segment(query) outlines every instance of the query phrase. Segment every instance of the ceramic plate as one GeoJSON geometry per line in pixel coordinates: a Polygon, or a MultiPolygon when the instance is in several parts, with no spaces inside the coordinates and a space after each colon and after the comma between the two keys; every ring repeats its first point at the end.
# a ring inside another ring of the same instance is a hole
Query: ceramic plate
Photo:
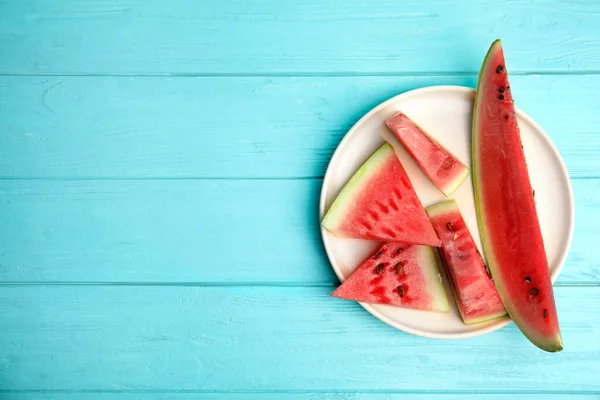
{"type": "MultiPolygon", "coordinates": [[[[320,204],[320,214],[321,218],[347,181],[360,166],[384,141],[383,137],[390,134],[385,125],[385,120],[400,110],[420,125],[469,167],[472,109],[475,91],[469,88],[454,86],[437,86],[414,90],[397,96],[375,107],[354,125],[341,142],[331,160],[324,179],[320,204]]],[[[533,187],[536,193],[537,208],[553,281],[557,278],[567,255],[573,231],[574,210],[572,189],[566,168],[557,150],[541,127],[521,110],[516,109],[523,144],[533,187]]],[[[441,314],[410,310],[388,306],[360,303],[364,308],[377,318],[400,330],[417,335],[434,338],[462,338],[480,335],[499,329],[510,322],[509,317],[470,326],[463,324],[453,300],[447,279],[444,279],[451,306],[449,314],[441,314]]],[[[379,242],[338,238],[322,228],[324,245],[333,269],[342,282],[374,251],[379,242]]],[[[426,207],[445,199],[444,195],[430,182],[398,142],[395,147],[422,203],[426,207]]],[[[464,218],[480,250],[481,244],[477,226],[472,183],[469,177],[452,197],[457,201],[464,218]]]]}

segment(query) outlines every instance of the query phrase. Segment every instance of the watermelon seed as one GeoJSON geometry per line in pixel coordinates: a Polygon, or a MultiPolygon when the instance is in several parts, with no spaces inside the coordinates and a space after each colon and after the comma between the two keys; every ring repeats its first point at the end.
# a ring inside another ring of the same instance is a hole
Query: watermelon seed
{"type": "Polygon", "coordinates": [[[500,94],[498,97],[499,100],[504,100],[504,95],[500,94]]]}
{"type": "Polygon", "coordinates": [[[505,90],[505,88],[503,87],[501,87],[497,90],[501,93],[503,93],[505,90]]]}
{"type": "Polygon", "coordinates": [[[547,318],[548,316],[548,310],[546,309],[544,309],[544,313],[543,314],[544,318],[547,318]]]}
{"type": "Polygon", "coordinates": [[[384,253],[381,251],[377,252],[373,257],[373,259],[377,259],[384,253]]]}
{"type": "Polygon", "coordinates": [[[535,190],[532,190],[532,193],[535,198],[535,190]]]}
{"type": "Polygon", "coordinates": [[[400,254],[403,250],[403,249],[404,248],[400,247],[396,250],[396,254],[400,254]]]}
{"type": "Polygon", "coordinates": [[[496,68],[495,72],[499,74],[502,73],[504,71],[504,67],[502,65],[498,65],[496,68]]]}
{"type": "Polygon", "coordinates": [[[486,265],[484,265],[484,267],[486,271],[486,273],[489,279],[493,279],[492,278],[491,272],[488,266],[486,265]]]}
{"type": "Polygon", "coordinates": [[[509,115],[507,114],[503,117],[507,120],[509,119],[509,115]]]}
{"type": "Polygon", "coordinates": [[[400,297],[403,297],[405,293],[405,290],[403,285],[399,285],[397,288],[398,293],[400,297]]]}
{"type": "Polygon", "coordinates": [[[534,287],[535,288],[531,288],[529,292],[531,294],[529,295],[535,296],[539,294],[539,289],[538,289],[534,287]]]}
{"type": "Polygon", "coordinates": [[[525,277],[525,282],[527,283],[531,283],[531,278],[528,276],[525,277]]]}
{"type": "Polygon", "coordinates": [[[381,263],[377,265],[375,269],[376,274],[379,275],[383,273],[384,268],[384,264],[382,263],[381,263]]]}
{"type": "Polygon", "coordinates": [[[454,227],[452,223],[453,222],[447,222],[446,226],[449,231],[452,232],[454,231],[454,227]]]}
{"type": "Polygon", "coordinates": [[[450,170],[453,164],[453,160],[450,157],[446,159],[443,164],[442,167],[444,170],[450,170]]]}
{"type": "Polygon", "coordinates": [[[405,264],[405,262],[403,261],[398,263],[395,266],[395,271],[397,275],[400,275],[402,272],[403,267],[405,264]]]}
{"type": "Polygon", "coordinates": [[[456,240],[459,236],[456,232],[453,236],[453,240],[456,240]]]}

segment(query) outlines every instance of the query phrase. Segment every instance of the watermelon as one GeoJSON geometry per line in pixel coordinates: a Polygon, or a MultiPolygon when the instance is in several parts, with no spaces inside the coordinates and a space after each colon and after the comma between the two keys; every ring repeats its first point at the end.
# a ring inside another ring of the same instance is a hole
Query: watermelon
{"type": "Polygon", "coordinates": [[[434,246],[438,246],[440,242],[413,188],[412,184],[391,145],[385,143],[365,162],[344,187],[322,220],[322,226],[337,236],[342,237],[401,242],[434,246]]]}
{"type": "Polygon", "coordinates": [[[459,210],[457,203],[453,200],[447,200],[430,207],[426,210],[430,217],[434,228],[442,242],[440,253],[444,262],[460,314],[465,324],[476,324],[497,318],[506,315],[506,311],[492,280],[488,274],[481,256],[459,210]]]}
{"type": "Polygon", "coordinates": [[[402,113],[398,113],[386,120],[386,124],[389,129],[402,144],[414,160],[425,174],[444,195],[449,196],[465,181],[469,174],[468,168],[432,137],[406,115],[402,113]]]}
{"type": "Polygon", "coordinates": [[[553,352],[562,350],[562,342],[549,269],[524,153],[521,144],[521,140],[501,42],[497,40],[490,47],[480,72],[474,107],[472,134],[473,168],[473,178],[478,222],[487,261],[501,298],[511,318],[527,338],[534,344],[544,350],[553,352]]]}
{"type": "Polygon", "coordinates": [[[373,255],[361,264],[339,288],[332,293],[333,297],[369,303],[390,305],[426,311],[449,312],[449,306],[435,257],[432,248],[427,246],[386,243],[376,250],[373,255]]]}

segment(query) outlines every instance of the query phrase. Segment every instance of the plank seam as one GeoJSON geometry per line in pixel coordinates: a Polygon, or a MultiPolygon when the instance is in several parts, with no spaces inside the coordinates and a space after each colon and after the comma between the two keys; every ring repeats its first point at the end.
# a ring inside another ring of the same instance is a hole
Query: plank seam
{"type": "MultiPolygon", "coordinates": [[[[121,176],[117,177],[95,177],[91,176],[85,177],[26,177],[22,176],[16,177],[0,177],[0,181],[33,181],[48,182],[55,181],[59,182],[68,181],[175,181],[179,180],[183,181],[187,180],[192,181],[225,181],[229,180],[250,181],[266,181],[319,180],[323,180],[325,176],[301,176],[279,177],[252,177],[234,176],[191,176],[153,177],[125,177],[121,176]]],[[[581,176],[577,175],[568,177],[572,180],[593,180],[600,179],[600,176],[586,175],[581,176]]]]}
{"type": "MultiPolygon", "coordinates": [[[[49,73],[19,72],[1,71],[0,76],[46,77],[117,77],[129,78],[133,77],[150,78],[178,77],[183,78],[248,78],[257,77],[261,78],[276,77],[288,78],[337,77],[426,77],[463,76],[477,76],[480,71],[410,71],[402,72],[398,71],[388,72],[353,72],[349,71],[333,72],[322,71],[316,72],[281,72],[271,71],[252,73],[221,72],[183,73],[86,73],[61,72],[49,73]]],[[[600,75],[600,70],[575,70],[571,71],[557,70],[536,70],[532,71],[509,71],[511,76],[566,76],[571,75],[575,76],[596,75],[600,75]]]]}
{"type": "Polygon", "coordinates": [[[64,394],[87,394],[91,393],[106,394],[161,394],[165,393],[182,394],[240,394],[238,395],[251,394],[391,394],[416,394],[439,395],[458,395],[462,394],[469,395],[473,394],[484,395],[528,395],[535,394],[539,395],[552,394],[579,394],[596,395],[600,394],[600,390],[531,390],[527,391],[519,390],[416,390],[370,389],[343,390],[327,389],[269,389],[247,390],[203,390],[185,389],[181,390],[173,389],[142,389],[138,390],[122,389],[16,389],[0,389],[0,394],[28,394],[41,393],[64,394]]]}
{"type": "MultiPolygon", "coordinates": [[[[339,284],[335,282],[316,282],[312,283],[292,282],[128,282],[72,281],[25,281],[21,282],[13,281],[0,282],[0,286],[82,286],[143,287],[216,287],[231,288],[242,287],[293,288],[333,288],[338,286],[339,284]]],[[[586,282],[582,283],[574,282],[560,282],[553,285],[555,287],[600,287],[600,282],[586,282]]]]}

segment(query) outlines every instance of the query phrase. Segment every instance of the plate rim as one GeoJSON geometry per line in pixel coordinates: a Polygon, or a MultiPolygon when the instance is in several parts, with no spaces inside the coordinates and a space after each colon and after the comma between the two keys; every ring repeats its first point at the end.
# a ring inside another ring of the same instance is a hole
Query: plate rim
{"type": "MultiPolygon", "coordinates": [[[[414,89],[401,93],[381,102],[366,113],[348,130],[337,146],[328,163],[321,187],[319,206],[319,223],[323,244],[331,267],[340,281],[342,281],[341,273],[333,261],[330,254],[332,250],[325,236],[328,232],[321,224],[325,209],[326,197],[325,193],[331,179],[332,167],[340,156],[354,132],[358,130],[366,120],[389,104],[413,96],[422,95],[431,92],[454,92],[473,95],[476,90],[470,87],[458,85],[433,85],[414,89]]],[[[553,284],[561,273],[571,248],[574,231],[575,210],[573,189],[567,167],[560,153],[545,130],[531,117],[515,105],[515,112],[519,118],[523,119],[539,132],[557,161],[560,172],[567,183],[568,191],[567,190],[568,203],[571,214],[569,221],[565,247],[565,251],[559,259],[557,268],[551,275],[551,280],[553,284]]],[[[477,329],[461,333],[432,333],[426,330],[417,329],[404,325],[380,312],[371,303],[358,302],[362,307],[379,320],[401,331],[418,336],[435,339],[464,339],[483,335],[498,330],[512,322],[509,316],[498,319],[496,323],[477,329]]],[[[454,301],[453,296],[448,301],[454,301]]]]}

